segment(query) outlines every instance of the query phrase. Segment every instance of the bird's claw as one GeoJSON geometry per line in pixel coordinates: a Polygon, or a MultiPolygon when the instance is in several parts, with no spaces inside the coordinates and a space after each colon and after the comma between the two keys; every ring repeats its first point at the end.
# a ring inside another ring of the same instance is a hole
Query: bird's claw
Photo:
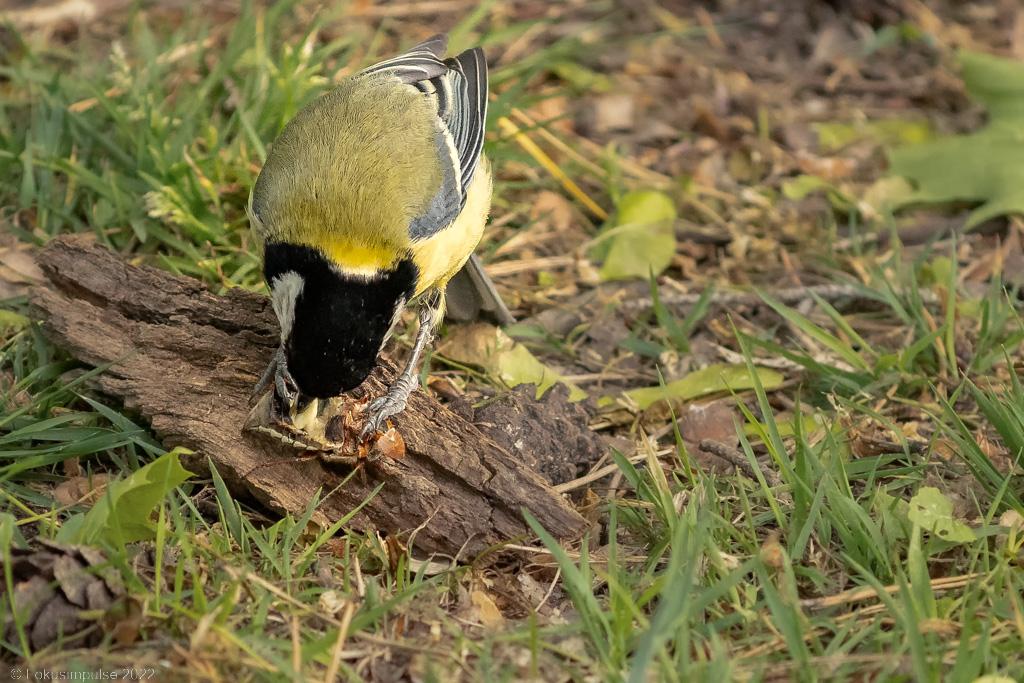
{"type": "Polygon", "coordinates": [[[297,384],[287,366],[287,358],[283,345],[278,350],[265,372],[254,389],[254,397],[262,393],[267,386],[272,382],[277,396],[288,410],[296,404],[299,398],[299,392],[297,384]]]}
{"type": "Polygon", "coordinates": [[[407,397],[389,392],[371,403],[367,408],[369,416],[364,427],[361,432],[360,439],[365,440],[378,433],[386,431],[384,428],[389,418],[401,412],[406,407],[407,397]]]}

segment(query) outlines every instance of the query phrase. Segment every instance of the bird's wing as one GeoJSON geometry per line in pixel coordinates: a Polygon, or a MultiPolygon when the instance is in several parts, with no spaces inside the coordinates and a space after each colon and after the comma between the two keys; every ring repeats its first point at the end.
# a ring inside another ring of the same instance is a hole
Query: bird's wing
{"type": "Polygon", "coordinates": [[[452,223],[465,205],[468,188],[478,167],[483,146],[488,96],[487,68],[482,49],[477,47],[445,60],[441,59],[447,46],[447,35],[436,35],[394,58],[368,68],[362,73],[391,72],[404,83],[415,87],[434,101],[437,113],[437,150],[443,171],[443,182],[424,215],[413,220],[408,233],[414,240],[425,239],[452,223]]]}
{"type": "Polygon", "coordinates": [[[438,34],[418,44],[407,51],[395,57],[366,68],[359,75],[369,74],[384,71],[390,72],[401,79],[406,84],[414,85],[418,82],[439,77],[447,72],[448,68],[441,58],[447,49],[448,37],[443,34],[438,34]]]}
{"type": "Polygon", "coordinates": [[[446,303],[445,314],[447,318],[460,322],[474,322],[484,312],[501,326],[507,327],[513,325],[515,320],[498,293],[494,283],[486,273],[482,263],[474,253],[463,267],[446,285],[446,303]]]}

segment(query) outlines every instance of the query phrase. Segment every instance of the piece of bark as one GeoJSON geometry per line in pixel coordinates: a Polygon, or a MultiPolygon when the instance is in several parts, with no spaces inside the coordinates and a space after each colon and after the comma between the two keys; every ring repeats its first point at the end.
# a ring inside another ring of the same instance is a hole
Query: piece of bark
{"type": "MultiPolygon", "coordinates": [[[[208,456],[231,486],[242,486],[272,508],[301,515],[319,489],[326,496],[313,515],[319,524],[331,524],[368,499],[375,486],[384,486],[351,520],[351,527],[397,533],[417,529],[413,545],[422,551],[470,557],[499,542],[529,531],[520,511],[526,507],[553,536],[565,540],[578,538],[588,524],[558,492],[473,426],[418,389],[412,393],[407,410],[392,419],[406,443],[406,457],[389,463],[388,472],[370,463],[339,487],[351,468],[314,459],[299,460],[296,449],[241,429],[249,412],[252,389],[274,354],[278,341],[278,325],[267,297],[237,288],[216,297],[199,282],[152,268],[129,265],[112,251],[80,237],[64,236],[54,240],[40,255],[40,264],[56,291],[38,286],[31,291],[32,316],[41,320],[47,337],[90,365],[114,364],[98,377],[99,387],[146,417],[167,447],[184,446],[197,452],[184,463],[194,471],[202,471],[208,456]]],[[[383,358],[380,366],[362,387],[375,397],[397,373],[394,364],[383,358]]]]}
{"type": "Polygon", "coordinates": [[[474,412],[473,423],[508,452],[514,454],[554,485],[560,485],[584,475],[608,450],[608,446],[599,434],[589,429],[588,424],[598,409],[592,399],[570,403],[568,399],[570,391],[565,384],[559,383],[550,388],[540,399],[536,399],[536,384],[518,384],[514,389],[478,408],[474,412]]]}

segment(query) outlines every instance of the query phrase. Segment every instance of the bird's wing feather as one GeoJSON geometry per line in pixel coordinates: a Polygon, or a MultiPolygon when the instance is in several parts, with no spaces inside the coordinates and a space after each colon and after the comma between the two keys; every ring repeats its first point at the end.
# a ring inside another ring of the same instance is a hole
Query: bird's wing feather
{"type": "Polygon", "coordinates": [[[454,138],[461,166],[461,183],[464,196],[478,166],[483,147],[488,99],[488,79],[487,68],[482,48],[476,47],[446,61],[451,68],[447,81],[452,87],[451,106],[439,108],[439,117],[444,121],[454,138]]]}
{"type": "Polygon", "coordinates": [[[435,141],[443,173],[442,184],[424,214],[414,219],[408,229],[413,240],[425,239],[452,223],[465,206],[468,188],[478,167],[483,146],[488,94],[487,68],[482,49],[477,47],[446,60],[440,59],[447,46],[447,36],[436,35],[394,58],[368,68],[364,73],[390,72],[403,82],[416,88],[434,100],[437,113],[437,133],[435,141]]]}
{"type": "Polygon", "coordinates": [[[443,34],[438,34],[397,56],[369,67],[362,71],[359,75],[364,75],[384,71],[391,72],[406,84],[415,85],[417,82],[443,76],[449,69],[441,58],[447,49],[448,37],[443,34]]]}

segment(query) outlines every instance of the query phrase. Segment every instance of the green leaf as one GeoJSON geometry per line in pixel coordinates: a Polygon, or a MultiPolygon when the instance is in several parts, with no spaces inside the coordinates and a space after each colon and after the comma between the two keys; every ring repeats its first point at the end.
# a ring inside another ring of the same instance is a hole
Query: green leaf
{"type": "Polygon", "coordinates": [[[952,503],[935,487],[922,487],[915,496],[911,498],[908,516],[910,521],[933,533],[943,540],[956,544],[968,543],[976,540],[976,534],[965,524],[952,518],[952,503]]]}
{"type": "Polygon", "coordinates": [[[820,189],[824,189],[828,190],[833,189],[833,185],[822,178],[815,176],[803,174],[798,176],[792,180],[783,182],[781,188],[783,194],[786,198],[796,200],[804,199],[813,192],[820,189]]]}
{"type": "Polygon", "coordinates": [[[62,527],[57,536],[58,541],[87,545],[111,544],[120,545],[154,538],[156,534],[156,523],[150,519],[150,514],[165,497],[193,474],[183,469],[178,460],[180,454],[190,452],[185,449],[177,448],[133,473],[128,478],[109,484],[106,493],[88,512],[72,516],[62,527]]]}
{"type": "Polygon", "coordinates": [[[934,132],[931,124],[924,120],[910,120],[899,118],[849,124],[830,122],[814,123],[812,127],[818,135],[819,143],[823,150],[833,153],[850,144],[862,140],[871,140],[886,144],[914,144],[928,141],[934,137],[934,132]]]}
{"type": "Polygon", "coordinates": [[[600,242],[608,241],[607,254],[599,275],[603,281],[612,280],[649,277],[652,271],[656,276],[668,267],[677,248],[673,222],[678,215],[671,199],[663,193],[655,191],[639,191],[626,194],[618,205],[618,226],[604,232],[599,238],[600,242]]]}
{"type": "Polygon", "coordinates": [[[0,336],[5,336],[9,334],[17,332],[28,326],[30,322],[29,318],[14,312],[5,310],[0,310],[0,336]]]}
{"type": "Polygon", "coordinates": [[[809,175],[801,175],[790,181],[782,183],[782,194],[789,199],[800,200],[818,190],[824,190],[831,205],[838,210],[848,212],[856,208],[856,200],[836,186],[821,177],[809,175]]]}
{"type": "Polygon", "coordinates": [[[669,220],[675,220],[677,213],[672,200],[662,192],[654,191],[634,191],[623,196],[617,207],[618,217],[620,225],[636,223],[652,223],[669,220]]]}
{"type": "Polygon", "coordinates": [[[903,177],[884,177],[878,179],[865,190],[860,205],[861,213],[873,217],[888,215],[897,207],[907,202],[915,191],[912,185],[903,177]]]}
{"type": "MultiPolygon", "coordinates": [[[[625,391],[622,395],[636,402],[642,411],[659,400],[667,399],[691,400],[705,395],[730,391],[743,391],[751,389],[756,385],[746,365],[733,365],[715,364],[701,370],[693,372],[683,378],[662,386],[646,387],[625,391]]],[[[777,371],[757,367],[757,375],[765,390],[777,388],[784,380],[783,375],[777,371]]],[[[599,405],[605,405],[612,402],[613,398],[609,397],[599,401],[599,405]]]]}
{"type": "MultiPolygon", "coordinates": [[[[820,416],[815,415],[803,415],[787,420],[776,422],[776,428],[780,436],[787,437],[793,436],[798,433],[805,433],[814,431],[823,426],[820,416]]],[[[743,428],[744,433],[748,436],[760,436],[759,426],[747,423],[743,428]]]]}
{"type": "Polygon", "coordinates": [[[567,82],[576,92],[609,92],[613,86],[613,81],[607,76],[587,68],[577,62],[564,61],[553,66],[552,71],[563,80],[567,82]]]}
{"type": "Polygon", "coordinates": [[[958,54],[967,90],[988,109],[989,123],[975,134],[947,138],[928,143],[902,147],[889,152],[890,175],[908,177],[916,186],[916,191],[902,201],[900,205],[962,201],[980,202],[980,206],[971,213],[966,223],[968,228],[994,217],[1011,213],[1024,213],[1024,166],[1019,162],[1024,156],[1024,65],[1010,60],[962,50],[958,54]]]}

